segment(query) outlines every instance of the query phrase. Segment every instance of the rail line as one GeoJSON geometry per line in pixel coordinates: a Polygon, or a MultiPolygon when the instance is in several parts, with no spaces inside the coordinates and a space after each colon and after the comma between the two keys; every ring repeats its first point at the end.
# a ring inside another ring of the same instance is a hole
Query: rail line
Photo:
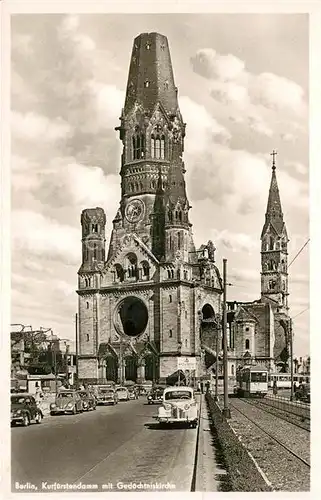
{"type": "Polygon", "coordinates": [[[310,432],[310,427],[302,425],[298,422],[293,419],[286,418],[279,414],[277,414],[267,408],[275,409],[278,412],[282,412],[286,415],[290,415],[289,414],[310,422],[310,417],[303,417],[293,412],[287,412],[289,411],[274,406],[269,404],[262,401],[253,400],[249,400],[244,398],[240,398],[241,400],[254,407],[256,407],[263,411],[283,420],[293,425],[309,432],[310,432]]]}
{"type": "Polygon", "coordinates": [[[310,469],[310,463],[308,462],[300,456],[298,455],[281,441],[272,434],[267,431],[254,420],[250,417],[244,412],[235,406],[232,402],[232,400],[230,400],[230,406],[241,414],[246,418],[270,438],[276,442],[289,453],[299,460],[300,461],[306,466],[310,469]]]}

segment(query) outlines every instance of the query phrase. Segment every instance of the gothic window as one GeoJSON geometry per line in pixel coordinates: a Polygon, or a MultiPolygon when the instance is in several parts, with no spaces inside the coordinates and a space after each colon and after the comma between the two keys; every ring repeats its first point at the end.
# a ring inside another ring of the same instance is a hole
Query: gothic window
{"type": "Polygon", "coordinates": [[[188,279],[187,276],[187,272],[188,271],[184,270],[184,279],[187,280],[188,279]]]}
{"type": "Polygon", "coordinates": [[[149,280],[150,272],[150,267],[148,262],[147,261],[143,261],[142,264],[142,271],[143,277],[145,280],[149,280]]]}
{"type": "Polygon", "coordinates": [[[95,242],[93,245],[93,259],[96,260],[97,260],[97,245],[95,242]]]}
{"type": "Polygon", "coordinates": [[[178,218],[181,223],[182,221],[182,213],[180,210],[178,213],[178,218]]]}
{"type": "Polygon", "coordinates": [[[172,335],[172,331],[170,328],[169,332],[169,336],[171,339],[172,335]]]}
{"type": "Polygon", "coordinates": [[[174,276],[174,270],[171,270],[171,277],[173,280],[174,276]]]}
{"type": "Polygon", "coordinates": [[[98,233],[98,224],[92,224],[92,232],[94,233],[98,233]]]}
{"type": "Polygon", "coordinates": [[[173,296],[169,295],[169,300],[170,304],[172,301],[172,297],[173,296]]]}
{"type": "Polygon", "coordinates": [[[89,342],[89,334],[87,334],[86,337],[86,341],[89,342]]]}
{"type": "Polygon", "coordinates": [[[143,184],[144,183],[140,182],[139,187],[142,192],[143,190],[143,184]]]}
{"type": "Polygon", "coordinates": [[[165,159],[165,137],[166,136],[157,134],[158,135],[152,135],[151,138],[151,157],[157,159],[165,159]]]}
{"type": "Polygon", "coordinates": [[[274,250],[274,241],[272,236],[271,235],[269,244],[270,248],[268,249],[273,250],[274,250]]]}
{"type": "Polygon", "coordinates": [[[177,234],[178,243],[177,243],[179,251],[181,248],[181,234],[179,231],[177,234]]]}
{"type": "Polygon", "coordinates": [[[145,148],[145,138],[143,134],[139,134],[134,135],[132,140],[133,142],[133,159],[139,159],[144,158],[145,148]]]}
{"type": "Polygon", "coordinates": [[[121,281],[121,283],[124,279],[124,272],[123,268],[120,264],[116,264],[115,267],[116,274],[117,280],[121,281]]]}
{"type": "Polygon", "coordinates": [[[89,309],[89,302],[87,300],[86,304],[86,308],[89,309]]]}
{"type": "Polygon", "coordinates": [[[231,374],[233,377],[234,373],[234,365],[231,365],[231,374]]]}
{"type": "Polygon", "coordinates": [[[171,251],[172,249],[172,237],[170,234],[169,239],[169,247],[171,251]]]}
{"type": "Polygon", "coordinates": [[[129,253],[126,257],[126,262],[127,274],[128,278],[137,278],[138,273],[137,264],[137,258],[135,254],[133,253],[129,253]]]}
{"type": "Polygon", "coordinates": [[[250,349],[250,343],[249,339],[246,339],[245,342],[245,349],[248,350],[250,349]]]}
{"type": "Polygon", "coordinates": [[[276,284],[274,280],[270,280],[269,283],[269,289],[271,290],[275,289],[276,284]]]}
{"type": "Polygon", "coordinates": [[[171,271],[169,270],[167,271],[168,275],[168,279],[172,278],[171,277],[171,271]]]}

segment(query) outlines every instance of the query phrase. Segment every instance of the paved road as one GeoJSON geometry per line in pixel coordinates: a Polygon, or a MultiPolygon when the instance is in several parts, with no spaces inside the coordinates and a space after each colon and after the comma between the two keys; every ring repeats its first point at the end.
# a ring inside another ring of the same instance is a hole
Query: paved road
{"type": "Polygon", "coordinates": [[[136,401],[122,402],[114,407],[97,407],[97,411],[71,416],[46,417],[40,425],[33,424],[26,428],[12,427],[12,483],[14,487],[17,481],[20,485],[28,484],[26,490],[20,492],[34,491],[30,489],[35,485],[40,491],[43,486],[41,482],[47,482],[47,486],[55,482],[62,483],[76,483],[106,485],[110,491],[121,491],[122,483],[154,483],[170,483],[179,491],[190,491],[193,470],[197,429],[181,428],[160,429],[152,417],[157,411],[157,407],[146,405],[144,398],[136,401]]]}

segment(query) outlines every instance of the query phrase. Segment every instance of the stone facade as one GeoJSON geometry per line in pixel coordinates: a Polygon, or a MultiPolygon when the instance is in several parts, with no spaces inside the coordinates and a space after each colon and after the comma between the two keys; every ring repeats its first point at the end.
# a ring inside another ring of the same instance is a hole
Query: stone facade
{"type": "Polygon", "coordinates": [[[79,317],[79,377],[84,380],[95,379],[122,381],[128,379],[140,382],[149,379],[161,381],[176,373],[183,359],[189,358],[194,377],[199,377],[202,371],[201,352],[204,346],[213,347],[221,312],[222,281],[214,257],[215,248],[211,241],[196,251],[194,244],[184,177],[185,167],[182,157],[184,148],[185,126],[179,109],[167,38],[157,33],[143,33],[134,40],[125,103],[117,129],[123,146],[121,161],[121,195],[120,206],[114,219],[108,252],[105,260],[105,235],[106,215],[100,207],[83,210],[81,218],[82,230],[82,263],[78,273],[79,317]],[[204,329],[208,329],[206,339],[202,333],[204,329]]]}

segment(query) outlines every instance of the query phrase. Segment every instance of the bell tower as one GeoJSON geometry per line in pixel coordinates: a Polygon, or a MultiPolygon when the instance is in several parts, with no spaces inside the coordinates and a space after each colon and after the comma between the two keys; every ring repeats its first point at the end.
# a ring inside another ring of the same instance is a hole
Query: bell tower
{"type": "Polygon", "coordinates": [[[131,57],[125,102],[120,119],[121,124],[117,128],[123,147],[121,162],[121,196],[120,207],[114,221],[108,257],[112,257],[119,241],[127,233],[135,233],[155,255],[160,260],[165,261],[172,258],[176,250],[185,248],[186,259],[188,259],[189,224],[188,217],[189,204],[187,200],[184,177],[185,170],[182,158],[184,147],[185,128],[179,108],[167,37],[158,33],[143,33],[135,38],[131,57]]]}
{"type": "Polygon", "coordinates": [[[288,312],[288,251],[287,246],[289,241],[284,221],[276,175],[275,157],[278,152],[274,151],[270,154],[273,158],[272,163],[272,174],[270,186],[264,226],[261,235],[261,297],[272,301],[281,310],[288,312]]]}

